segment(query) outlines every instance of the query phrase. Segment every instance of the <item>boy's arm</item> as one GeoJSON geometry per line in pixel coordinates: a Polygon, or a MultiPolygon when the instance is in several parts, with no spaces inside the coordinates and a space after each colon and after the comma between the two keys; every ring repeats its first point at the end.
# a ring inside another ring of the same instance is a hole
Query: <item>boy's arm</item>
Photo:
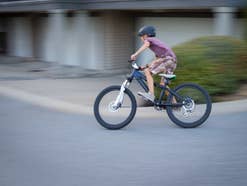
{"type": "Polygon", "coordinates": [[[131,60],[136,60],[136,57],[142,52],[150,46],[150,43],[148,41],[144,41],[144,44],[132,55],[131,56],[131,60]]]}

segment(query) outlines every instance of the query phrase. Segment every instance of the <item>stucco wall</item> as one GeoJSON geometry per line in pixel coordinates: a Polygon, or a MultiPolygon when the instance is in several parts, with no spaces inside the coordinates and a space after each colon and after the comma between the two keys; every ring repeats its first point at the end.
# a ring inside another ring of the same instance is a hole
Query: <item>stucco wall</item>
{"type": "Polygon", "coordinates": [[[42,17],[37,20],[39,29],[37,29],[35,45],[37,57],[48,62],[57,62],[62,64],[71,65],[79,65],[85,68],[92,69],[97,69],[102,68],[103,65],[101,60],[103,57],[103,52],[101,51],[103,43],[101,33],[99,28],[102,24],[102,21],[100,17],[90,17],[84,12],[79,13],[72,17],[68,17],[64,14],[59,13],[58,15],[52,14],[47,17],[42,17]]]}
{"type": "Polygon", "coordinates": [[[13,56],[28,57],[33,57],[33,51],[32,34],[31,18],[25,17],[18,17],[14,18],[9,18],[8,21],[8,35],[7,33],[8,39],[8,54],[13,56]]]}
{"type": "Polygon", "coordinates": [[[126,69],[128,66],[127,59],[128,61],[129,57],[133,51],[134,45],[133,30],[134,32],[134,20],[127,14],[114,12],[114,13],[110,12],[103,14],[104,23],[104,27],[102,30],[104,33],[104,48],[102,48],[104,51],[104,68],[107,69],[126,69]]]}
{"type": "MultiPolygon", "coordinates": [[[[68,65],[79,65],[87,69],[116,69],[127,68],[127,60],[130,54],[142,44],[137,36],[133,37],[141,26],[146,25],[154,25],[157,29],[157,36],[168,45],[172,47],[176,45],[194,38],[207,35],[213,35],[215,30],[215,23],[213,18],[188,18],[154,17],[138,17],[135,20],[126,14],[107,12],[100,16],[89,16],[86,11],[77,12],[74,16],[69,17],[63,12],[55,11],[46,16],[32,18],[30,17],[14,17],[8,19],[8,55],[27,57],[35,57],[48,62],[56,62],[68,65]],[[136,41],[136,46],[134,47],[134,41],[136,41]]],[[[239,38],[243,37],[244,28],[243,20],[237,18],[234,23],[233,36],[239,38]]],[[[144,64],[149,63],[155,56],[148,50],[138,58],[139,63],[144,64]]]]}

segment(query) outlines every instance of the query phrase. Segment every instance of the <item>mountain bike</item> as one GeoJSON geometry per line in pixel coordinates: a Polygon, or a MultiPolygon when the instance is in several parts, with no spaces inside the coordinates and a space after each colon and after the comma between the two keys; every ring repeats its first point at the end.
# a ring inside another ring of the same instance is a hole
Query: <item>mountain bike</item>
{"type": "MultiPolygon", "coordinates": [[[[161,73],[160,75],[165,83],[160,84],[154,83],[154,86],[161,90],[159,97],[154,100],[153,105],[156,110],[166,110],[169,118],[177,125],[184,128],[193,128],[199,126],[205,122],[209,116],[212,108],[211,98],[206,90],[197,84],[193,83],[184,83],[179,85],[173,89],[168,86],[172,80],[176,78],[176,74],[165,74],[161,73]]],[[[145,75],[141,72],[143,68],[137,65],[136,61],[130,61],[132,66],[131,73],[126,78],[122,85],[116,85],[108,87],[101,91],[96,98],[94,105],[94,115],[99,124],[108,129],[114,130],[123,128],[129,124],[133,119],[136,113],[137,105],[136,99],[131,90],[128,88],[134,79],[138,82],[145,92],[148,92],[148,88],[145,75]]]]}

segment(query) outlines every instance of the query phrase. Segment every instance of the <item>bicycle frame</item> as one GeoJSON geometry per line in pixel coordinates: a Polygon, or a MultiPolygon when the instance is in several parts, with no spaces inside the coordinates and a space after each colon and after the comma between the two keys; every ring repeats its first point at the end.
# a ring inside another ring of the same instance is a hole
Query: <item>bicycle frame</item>
{"type": "MultiPolygon", "coordinates": [[[[155,109],[159,111],[165,109],[170,119],[176,124],[181,127],[188,128],[193,128],[198,126],[205,122],[209,115],[211,111],[212,106],[210,97],[206,90],[200,86],[196,84],[192,83],[184,83],[177,86],[177,88],[172,89],[168,86],[175,75],[160,74],[163,82],[159,83],[154,83],[154,86],[160,89],[160,93],[159,97],[152,102],[155,109]],[[188,120],[189,116],[192,118],[188,120]]],[[[135,96],[129,88],[129,86],[134,78],[146,93],[149,91],[146,78],[144,74],[139,71],[143,70],[143,67],[139,67],[134,61],[128,61],[132,63],[132,68],[131,72],[124,81],[121,86],[117,85],[110,86],[101,91],[97,97],[94,104],[94,113],[95,117],[101,126],[113,130],[120,129],[128,125],[133,119],[136,113],[137,108],[137,104],[135,96]],[[119,113],[121,117],[116,117],[119,113]]]]}
{"type": "MultiPolygon", "coordinates": [[[[164,107],[169,106],[176,107],[180,107],[184,105],[183,103],[172,103],[164,102],[163,99],[165,95],[166,90],[167,91],[174,96],[178,100],[182,100],[182,97],[174,91],[168,87],[168,85],[170,82],[170,80],[166,78],[164,80],[165,85],[161,85],[154,83],[154,86],[160,88],[161,90],[161,92],[159,96],[159,99],[154,102],[154,105],[158,107],[164,107]]],[[[145,75],[142,73],[141,73],[139,69],[133,69],[132,73],[128,76],[127,75],[127,80],[130,84],[134,78],[135,79],[136,79],[139,84],[144,90],[146,92],[150,91],[149,90],[146,82],[147,82],[145,75]]]]}

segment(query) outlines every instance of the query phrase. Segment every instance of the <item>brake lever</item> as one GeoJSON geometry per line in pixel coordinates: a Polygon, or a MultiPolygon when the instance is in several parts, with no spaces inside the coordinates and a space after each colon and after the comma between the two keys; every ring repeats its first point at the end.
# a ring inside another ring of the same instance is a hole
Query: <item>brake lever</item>
{"type": "MultiPolygon", "coordinates": [[[[138,70],[142,71],[150,66],[146,65],[145,67],[138,66],[136,63],[136,65],[138,68],[138,70]]],[[[136,61],[137,60],[128,60],[129,63],[132,63],[136,61]]],[[[137,68],[136,67],[136,69],[137,69],[137,68]]]]}

